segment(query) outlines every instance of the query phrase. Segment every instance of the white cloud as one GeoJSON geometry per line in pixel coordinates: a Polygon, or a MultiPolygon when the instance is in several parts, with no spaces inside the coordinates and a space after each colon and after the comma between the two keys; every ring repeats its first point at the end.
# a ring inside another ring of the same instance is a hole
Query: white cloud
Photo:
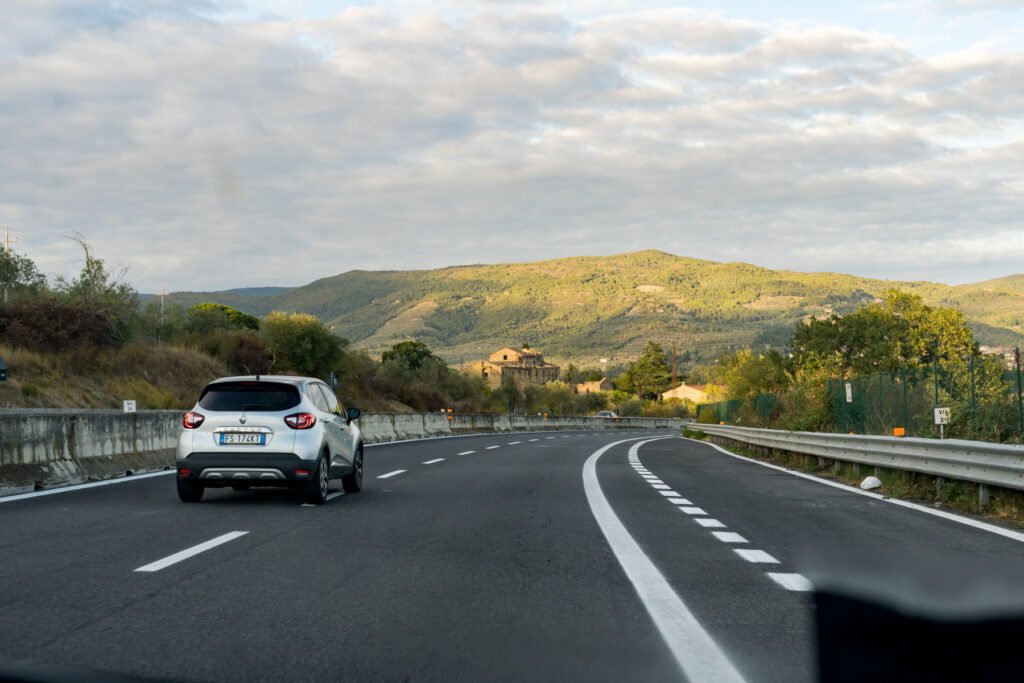
{"type": "Polygon", "coordinates": [[[134,12],[49,0],[20,4],[18,35],[0,46],[0,129],[16,133],[0,140],[0,216],[22,236],[21,247],[51,272],[77,266],[64,235],[79,229],[112,262],[130,265],[129,279],[145,290],[302,283],[353,268],[406,268],[659,248],[683,254],[807,270],[837,269],[869,275],[965,281],[1020,271],[1023,172],[1021,167],[1024,55],[977,48],[924,58],[893,37],[832,24],[770,25],[689,10],[624,11],[580,20],[546,6],[488,6],[454,17],[441,12],[398,13],[377,7],[351,7],[321,19],[223,21],[211,2],[133,4],[134,12]]]}

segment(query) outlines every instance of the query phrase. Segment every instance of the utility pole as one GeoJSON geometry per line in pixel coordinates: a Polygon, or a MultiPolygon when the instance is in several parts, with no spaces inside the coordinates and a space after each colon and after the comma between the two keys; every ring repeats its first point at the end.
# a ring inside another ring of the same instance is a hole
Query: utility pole
{"type": "Polygon", "coordinates": [[[2,242],[4,245],[5,251],[10,252],[11,250],[11,244],[18,241],[17,238],[12,238],[9,227],[5,226],[5,237],[2,242]]]}
{"type": "MultiPolygon", "coordinates": [[[[9,256],[11,252],[11,244],[17,241],[17,238],[12,238],[11,236],[9,227],[5,227],[5,236],[2,242],[5,251],[9,256]]],[[[8,289],[5,284],[3,291],[3,303],[5,306],[8,302],[8,289]]]]}
{"type": "Polygon", "coordinates": [[[671,388],[674,389],[677,387],[677,378],[678,374],[677,369],[677,351],[676,342],[672,341],[671,358],[671,388]]]}

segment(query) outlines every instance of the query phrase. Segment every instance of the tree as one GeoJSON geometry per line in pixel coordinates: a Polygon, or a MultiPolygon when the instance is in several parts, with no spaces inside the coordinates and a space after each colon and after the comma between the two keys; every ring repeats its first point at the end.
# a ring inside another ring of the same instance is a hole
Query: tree
{"type": "Polygon", "coordinates": [[[625,371],[618,381],[619,388],[632,393],[639,397],[655,398],[668,389],[671,379],[671,374],[666,355],[660,346],[650,340],[646,345],[644,353],[637,361],[630,363],[625,371]]]}
{"type": "Polygon", "coordinates": [[[139,310],[139,302],[137,292],[129,285],[121,281],[127,269],[121,268],[114,272],[108,272],[103,260],[95,257],[89,244],[80,235],[72,239],[84,250],[85,263],[81,272],[76,278],[69,282],[62,278],[58,279],[56,290],[67,304],[81,307],[100,317],[109,325],[111,338],[114,343],[122,343],[128,340],[135,325],[139,310]]]}
{"type": "Polygon", "coordinates": [[[186,326],[188,331],[203,334],[208,334],[216,330],[259,330],[259,320],[255,317],[244,313],[232,307],[218,303],[204,302],[192,306],[188,311],[188,321],[186,326]]]}
{"type": "Polygon", "coordinates": [[[933,361],[946,361],[966,358],[978,352],[976,344],[962,312],[951,308],[932,308],[925,305],[919,296],[893,290],[886,292],[884,301],[867,305],[845,316],[834,315],[827,319],[798,324],[790,340],[790,348],[794,355],[794,365],[806,370],[815,369],[831,375],[861,374],[929,364],[933,361]]]}
{"type": "Polygon", "coordinates": [[[325,378],[339,361],[343,352],[343,341],[335,335],[316,317],[308,314],[275,311],[265,316],[261,328],[261,333],[266,342],[272,361],[272,370],[293,370],[313,377],[325,378]]]}
{"type": "Polygon", "coordinates": [[[391,363],[400,365],[410,370],[417,370],[428,365],[446,365],[442,359],[434,355],[426,344],[416,341],[404,341],[396,344],[382,353],[382,363],[387,364],[391,363]]]}
{"type": "Polygon", "coordinates": [[[755,354],[749,349],[743,349],[721,358],[721,380],[727,385],[729,398],[754,398],[760,394],[781,392],[788,387],[789,381],[786,372],[784,359],[777,351],[771,350],[764,354],[755,354]]]}
{"type": "Polygon", "coordinates": [[[27,257],[21,256],[8,249],[0,248],[0,303],[6,303],[9,297],[31,292],[37,292],[45,289],[46,279],[39,271],[35,263],[27,257]]]}

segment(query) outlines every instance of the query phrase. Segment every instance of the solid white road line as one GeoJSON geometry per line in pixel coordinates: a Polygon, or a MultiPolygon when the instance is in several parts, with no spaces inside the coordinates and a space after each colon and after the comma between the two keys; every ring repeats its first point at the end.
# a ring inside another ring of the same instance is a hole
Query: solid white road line
{"type": "Polygon", "coordinates": [[[496,445],[487,447],[486,448],[485,450],[493,450],[501,447],[499,446],[501,445],[496,445]]]}
{"type": "Polygon", "coordinates": [[[766,574],[774,581],[781,586],[792,591],[799,591],[803,592],[813,590],[813,585],[807,578],[800,574],[796,573],[772,573],[770,572],[766,574]]]}
{"type": "Polygon", "coordinates": [[[145,565],[134,570],[136,572],[155,572],[182,561],[210,549],[231,541],[242,536],[246,535],[249,531],[234,531],[222,535],[149,564],[145,565]]]}
{"type": "MultiPolygon", "coordinates": [[[[729,683],[744,681],[735,667],[697,620],[687,606],[624,526],[604,495],[597,476],[596,464],[600,457],[611,448],[636,439],[628,439],[609,444],[595,452],[588,458],[583,467],[583,482],[586,496],[592,512],[611,548],[684,674],[690,680],[729,683]]],[[[632,448],[638,449],[641,443],[632,448]]]]}
{"type": "Polygon", "coordinates": [[[765,467],[786,473],[851,493],[868,497],[942,518],[1012,539],[1024,543],[1024,533],[1003,528],[977,520],[957,515],[906,501],[891,498],[852,486],[821,478],[808,474],[787,469],[780,466],[735,454],[715,444],[684,437],[679,437],[709,446],[731,457],[765,467]]]}
{"type": "Polygon", "coordinates": [[[727,526],[725,524],[716,519],[710,518],[696,518],[693,520],[703,527],[708,528],[724,528],[727,526]]]}
{"type": "Polygon", "coordinates": [[[461,456],[463,455],[467,455],[475,453],[477,451],[472,450],[466,451],[456,454],[461,456]]]}
{"type": "Polygon", "coordinates": [[[734,551],[741,557],[749,562],[755,563],[774,564],[779,564],[778,560],[762,550],[752,549],[734,549],[734,551]]]}
{"type": "Polygon", "coordinates": [[[175,469],[163,471],[127,476],[115,479],[65,486],[47,490],[30,492],[8,496],[0,497],[0,503],[6,503],[81,490],[129,482],[137,480],[177,473],[175,469]]]}
{"type": "Polygon", "coordinates": [[[683,513],[690,515],[696,515],[703,516],[707,514],[702,508],[698,507],[689,507],[685,506],[679,508],[683,513]]]}
{"type": "Polygon", "coordinates": [[[339,497],[345,495],[345,491],[336,491],[336,492],[328,494],[328,496],[326,496],[326,501],[329,501],[339,497]]]}
{"type": "Polygon", "coordinates": [[[445,460],[445,458],[436,458],[436,459],[425,461],[421,464],[427,465],[434,464],[441,462],[445,460]]]}
{"type": "Polygon", "coordinates": [[[719,540],[726,543],[749,543],[744,537],[737,533],[733,532],[727,532],[717,531],[712,533],[712,535],[719,540]]]}
{"type": "Polygon", "coordinates": [[[402,469],[400,470],[396,470],[379,476],[376,478],[382,479],[386,479],[397,475],[406,472],[407,470],[402,469]]]}

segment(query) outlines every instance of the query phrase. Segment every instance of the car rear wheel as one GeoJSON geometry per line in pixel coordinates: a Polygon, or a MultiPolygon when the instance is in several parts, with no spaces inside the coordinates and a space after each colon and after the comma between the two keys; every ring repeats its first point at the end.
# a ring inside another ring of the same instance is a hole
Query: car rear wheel
{"type": "Polygon", "coordinates": [[[319,457],[317,468],[313,476],[305,485],[304,495],[307,503],[318,505],[323,504],[326,500],[328,494],[329,482],[329,464],[326,452],[319,457]]]}
{"type": "Polygon", "coordinates": [[[355,493],[361,490],[363,474],[363,450],[361,446],[355,456],[353,463],[353,469],[351,473],[342,477],[342,482],[343,488],[346,493],[355,493]]]}
{"type": "Polygon", "coordinates": [[[204,491],[204,487],[198,483],[180,478],[177,481],[177,490],[179,497],[182,502],[199,502],[202,498],[204,491]]]}

